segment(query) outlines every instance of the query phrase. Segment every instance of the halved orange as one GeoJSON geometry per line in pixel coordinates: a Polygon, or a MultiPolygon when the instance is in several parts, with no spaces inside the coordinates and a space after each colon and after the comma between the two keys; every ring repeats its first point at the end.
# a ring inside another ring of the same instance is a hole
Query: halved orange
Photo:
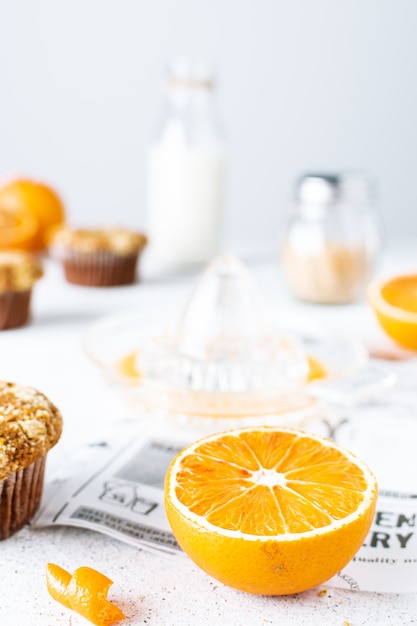
{"type": "Polygon", "coordinates": [[[65,218],[65,212],[62,200],[49,185],[35,180],[17,178],[0,184],[0,247],[10,249],[22,249],[36,251],[45,249],[48,243],[49,233],[56,226],[63,223],[65,218]]]}
{"type": "Polygon", "coordinates": [[[47,563],[46,575],[47,588],[51,596],[66,607],[74,610],[97,626],[110,626],[125,618],[123,612],[115,605],[107,600],[107,593],[113,582],[106,576],[91,567],[81,567],[75,570],[72,575],[64,569],[54,563],[47,563]]]}
{"type": "Polygon", "coordinates": [[[382,328],[390,337],[402,346],[410,349],[417,350],[417,274],[399,275],[390,279],[377,279],[368,286],[368,302],[373,309],[382,328]]]}
{"type": "Polygon", "coordinates": [[[265,426],[237,429],[207,436],[187,447],[175,457],[168,470],[165,483],[165,506],[168,519],[176,539],[186,554],[207,573],[227,585],[249,593],[272,595],[293,594],[321,584],[339,572],[353,557],[363,543],[373,519],[377,495],[376,479],[364,463],[342,447],[323,437],[292,429],[265,426]]]}

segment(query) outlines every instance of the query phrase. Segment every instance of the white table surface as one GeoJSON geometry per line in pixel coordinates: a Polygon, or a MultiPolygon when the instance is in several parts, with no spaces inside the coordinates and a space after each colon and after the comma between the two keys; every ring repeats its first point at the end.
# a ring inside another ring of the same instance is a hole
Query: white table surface
{"type": "MultiPolygon", "coordinates": [[[[173,562],[165,557],[144,551],[92,531],[71,528],[33,529],[26,527],[14,536],[0,543],[0,626],[23,626],[82,625],[88,622],[51,599],[45,587],[45,564],[54,562],[71,571],[82,565],[91,565],[115,581],[108,598],[116,600],[128,617],[122,624],[179,625],[215,625],[242,626],[272,624],[287,626],[294,624],[337,626],[392,624],[396,626],[417,623],[417,594],[366,593],[323,586],[293,596],[279,597],[259,597],[235,591],[212,579],[187,560],[173,562]]],[[[70,448],[98,438],[102,429],[115,424],[124,416],[124,408],[118,396],[104,386],[100,372],[83,351],[82,340],[88,325],[100,317],[113,313],[142,311],[146,320],[151,318],[172,325],[178,318],[196,276],[192,275],[166,279],[157,278],[145,265],[143,282],[133,286],[108,289],[83,288],[66,284],[59,268],[46,260],[46,276],[35,286],[31,321],[25,327],[0,333],[0,378],[34,386],[50,397],[63,413],[65,428],[60,444],[70,448]]],[[[288,294],[280,276],[278,264],[250,266],[272,308],[293,310],[346,327],[381,342],[385,340],[365,302],[347,307],[321,307],[296,304],[288,294]]],[[[387,255],[382,270],[392,273],[416,269],[411,255],[387,255]]]]}

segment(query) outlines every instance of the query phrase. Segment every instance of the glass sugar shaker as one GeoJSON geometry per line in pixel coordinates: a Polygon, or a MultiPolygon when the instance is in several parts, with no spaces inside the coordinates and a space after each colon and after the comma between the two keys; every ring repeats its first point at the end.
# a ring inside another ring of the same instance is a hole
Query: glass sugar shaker
{"type": "Polygon", "coordinates": [[[293,209],[287,224],[285,237],[281,249],[281,259],[284,272],[291,290],[296,297],[305,301],[326,304],[345,304],[358,300],[363,294],[380,252],[382,239],[380,221],[375,205],[374,187],[372,181],[362,173],[346,172],[323,174],[305,174],[297,181],[293,209]]]}

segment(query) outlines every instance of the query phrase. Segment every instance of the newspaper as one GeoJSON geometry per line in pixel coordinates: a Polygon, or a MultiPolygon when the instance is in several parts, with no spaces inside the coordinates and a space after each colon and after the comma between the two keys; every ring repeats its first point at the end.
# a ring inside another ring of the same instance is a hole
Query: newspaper
{"type": "Polygon", "coordinates": [[[381,491],[379,497],[373,523],[364,544],[343,571],[329,581],[329,585],[365,591],[388,592],[417,592],[417,533],[416,529],[417,511],[417,494],[412,494],[381,491]]]}
{"type": "Polygon", "coordinates": [[[59,472],[47,483],[39,512],[32,523],[33,527],[56,525],[76,526],[99,531],[136,546],[161,552],[174,556],[184,556],[170,529],[164,510],[164,478],[171,460],[188,442],[151,431],[130,427],[124,435],[130,444],[119,444],[111,438],[80,451],[77,456],[71,455],[72,465],[61,466],[59,472]],[[70,473],[73,466],[80,468],[75,474],[70,473]]]}
{"type": "MultiPolygon", "coordinates": [[[[170,529],[164,510],[164,478],[171,459],[190,441],[184,433],[164,428],[162,432],[132,425],[119,431],[123,432],[123,439],[119,442],[113,437],[80,451],[77,458],[72,454],[67,465],[58,462],[59,471],[46,485],[41,508],[33,523],[34,527],[57,525],[77,526],[101,532],[142,548],[160,552],[175,558],[185,558],[170,529]]],[[[364,544],[346,568],[326,584],[333,586],[359,590],[381,592],[417,592],[417,456],[415,452],[417,437],[417,373],[415,369],[416,377],[410,377],[411,387],[400,387],[389,392],[386,397],[368,400],[340,416],[339,426],[334,430],[334,438],[362,456],[376,470],[380,489],[374,521],[364,544]],[[390,463],[390,453],[395,448],[395,463],[390,463]]]]}

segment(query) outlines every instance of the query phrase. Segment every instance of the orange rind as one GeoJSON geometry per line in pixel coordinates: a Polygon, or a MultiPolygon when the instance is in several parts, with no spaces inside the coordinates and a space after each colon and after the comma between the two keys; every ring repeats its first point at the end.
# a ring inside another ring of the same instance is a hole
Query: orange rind
{"type": "Polygon", "coordinates": [[[367,293],[368,301],[374,312],[380,325],[387,335],[401,346],[413,350],[417,350],[417,273],[397,276],[389,279],[377,279],[369,285],[367,293]]]}
{"type": "Polygon", "coordinates": [[[123,612],[115,605],[107,600],[107,593],[113,582],[106,576],[91,567],[80,567],[71,574],[56,564],[48,563],[46,570],[46,582],[48,591],[52,597],[66,607],[75,611],[97,626],[110,626],[125,618],[123,612]]]}

